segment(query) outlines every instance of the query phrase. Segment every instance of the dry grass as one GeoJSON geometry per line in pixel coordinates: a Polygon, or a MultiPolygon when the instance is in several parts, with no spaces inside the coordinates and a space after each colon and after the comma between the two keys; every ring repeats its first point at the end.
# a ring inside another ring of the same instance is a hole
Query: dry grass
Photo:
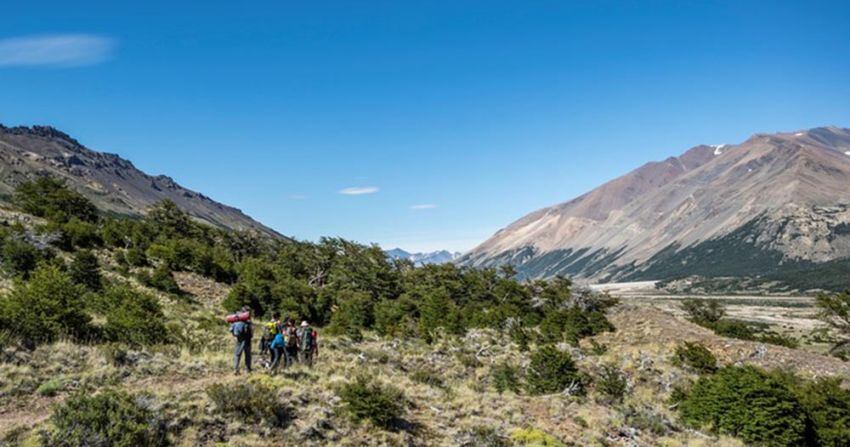
{"type": "Polygon", "coordinates": [[[498,394],[490,381],[492,367],[506,361],[522,369],[528,365],[528,354],[520,353],[506,338],[492,331],[474,331],[461,339],[445,338],[430,346],[418,340],[385,340],[367,332],[363,341],[355,344],[344,338],[321,337],[321,354],[312,370],[299,365],[272,375],[259,371],[250,376],[236,376],[230,371],[231,346],[224,323],[211,330],[206,320],[221,313],[217,308],[227,288],[196,276],[182,274],[177,277],[182,289],[193,293],[191,302],[160,295],[169,315],[181,315],[186,332],[209,340],[203,348],[167,347],[124,351],[117,362],[114,348],[75,345],[64,341],[29,352],[7,350],[0,366],[0,437],[13,432],[24,433],[47,427],[51,408],[75,389],[95,390],[111,387],[153,394],[171,422],[176,445],[278,446],[291,444],[356,446],[365,445],[481,445],[483,439],[511,442],[511,434],[540,432],[567,445],[595,445],[734,446],[740,443],[683,429],[666,401],[673,386],[694,375],[671,364],[672,349],[682,340],[700,341],[716,354],[722,364],[742,362],[793,369],[807,375],[850,375],[849,364],[811,353],[770,346],[763,352],[757,343],[723,339],[706,330],[652,307],[619,307],[610,316],[619,331],[595,337],[609,348],[603,355],[593,355],[588,339],[579,348],[561,347],[571,351],[580,369],[592,375],[603,365],[614,365],[626,375],[630,391],[621,404],[601,405],[592,386],[587,397],[556,395],[533,397],[507,392],[498,394]],[[233,383],[246,380],[257,381],[271,387],[294,408],[295,419],[283,429],[245,423],[218,414],[204,389],[214,383],[233,383]],[[410,403],[402,425],[395,431],[382,430],[367,423],[355,424],[339,412],[338,387],[360,373],[402,389],[410,403]],[[42,395],[35,390],[52,378],[62,383],[55,395],[42,395]],[[439,383],[425,379],[439,376],[439,383]]]}

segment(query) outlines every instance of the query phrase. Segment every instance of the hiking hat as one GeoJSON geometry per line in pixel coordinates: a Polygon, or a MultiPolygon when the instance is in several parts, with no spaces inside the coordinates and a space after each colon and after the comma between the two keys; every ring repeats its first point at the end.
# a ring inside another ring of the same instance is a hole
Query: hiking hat
{"type": "Polygon", "coordinates": [[[308,325],[307,321],[302,321],[301,323],[301,327],[307,327],[308,325]]]}

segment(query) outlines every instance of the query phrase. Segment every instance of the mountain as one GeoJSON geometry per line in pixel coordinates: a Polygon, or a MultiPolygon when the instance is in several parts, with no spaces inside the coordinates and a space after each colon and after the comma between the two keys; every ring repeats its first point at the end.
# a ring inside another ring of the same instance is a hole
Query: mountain
{"type": "Polygon", "coordinates": [[[392,259],[402,259],[409,260],[418,266],[430,264],[440,264],[452,262],[461,257],[461,253],[457,252],[450,252],[445,250],[423,253],[410,253],[399,248],[396,248],[386,251],[387,256],[392,259]]]}
{"type": "Polygon", "coordinates": [[[766,276],[806,271],[847,261],[850,251],[850,129],[823,127],[805,131],[755,135],[739,145],[698,146],[660,162],[652,162],[572,200],[534,212],[505,227],[457,262],[473,266],[514,265],[524,277],[550,277],[561,274],[601,282],[669,278],[691,275],[718,276],[766,276]]]}
{"type": "Polygon", "coordinates": [[[217,227],[238,230],[249,230],[275,237],[281,237],[278,233],[254,220],[237,209],[217,202],[202,194],[182,187],[169,177],[163,175],[151,176],[137,169],[131,162],[116,155],[90,150],[65,133],[48,126],[18,127],[6,127],[0,124],[0,202],[8,202],[18,184],[43,174],[65,179],[68,186],[83,194],[102,210],[119,214],[133,216],[143,215],[150,206],[164,199],[170,199],[195,219],[217,227]]]}

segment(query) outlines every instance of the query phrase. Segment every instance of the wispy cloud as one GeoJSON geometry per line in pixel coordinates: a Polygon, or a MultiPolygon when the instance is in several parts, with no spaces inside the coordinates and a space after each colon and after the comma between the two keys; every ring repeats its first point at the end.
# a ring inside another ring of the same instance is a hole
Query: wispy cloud
{"type": "Polygon", "coordinates": [[[115,47],[115,40],[106,37],[84,34],[59,34],[55,35],[29,36],[0,39],[0,67],[23,66],[39,66],[70,67],[96,64],[109,59],[115,47]]]}
{"type": "Polygon", "coordinates": [[[437,204],[418,204],[416,205],[412,205],[410,208],[413,210],[424,210],[437,208],[437,204]]]}
{"type": "Polygon", "coordinates": [[[375,193],[379,191],[379,187],[369,186],[364,186],[362,187],[349,187],[338,191],[339,194],[348,195],[362,195],[371,194],[375,193]]]}

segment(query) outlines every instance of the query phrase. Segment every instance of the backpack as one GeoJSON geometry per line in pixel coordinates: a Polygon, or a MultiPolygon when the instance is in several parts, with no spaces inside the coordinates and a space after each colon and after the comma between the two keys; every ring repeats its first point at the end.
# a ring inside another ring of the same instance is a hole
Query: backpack
{"type": "Polygon", "coordinates": [[[270,339],[274,338],[274,336],[278,333],[278,329],[277,325],[275,321],[272,321],[264,324],[264,335],[265,335],[270,339]]]}
{"type": "Polygon", "coordinates": [[[239,341],[243,341],[251,338],[252,334],[250,323],[242,321],[239,321],[231,325],[231,332],[239,341]]]}
{"type": "Polygon", "coordinates": [[[286,345],[286,346],[290,348],[295,347],[297,346],[297,342],[298,340],[296,334],[296,332],[294,328],[290,328],[287,330],[286,345]]]}
{"type": "Polygon", "coordinates": [[[308,351],[312,350],[314,339],[313,331],[311,327],[305,327],[302,333],[302,348],[304,351],[308,351]]]}

